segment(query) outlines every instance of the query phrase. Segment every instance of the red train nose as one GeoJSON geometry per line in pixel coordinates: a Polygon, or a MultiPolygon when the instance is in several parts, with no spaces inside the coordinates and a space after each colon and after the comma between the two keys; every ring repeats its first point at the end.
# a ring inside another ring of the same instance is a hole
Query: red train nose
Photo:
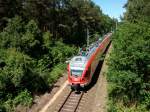
{"type": "Polygon", "coordinates": [[[72,77],[72,81],[75,82],[80,82],[81,78],[79,77],[72,77]]]}

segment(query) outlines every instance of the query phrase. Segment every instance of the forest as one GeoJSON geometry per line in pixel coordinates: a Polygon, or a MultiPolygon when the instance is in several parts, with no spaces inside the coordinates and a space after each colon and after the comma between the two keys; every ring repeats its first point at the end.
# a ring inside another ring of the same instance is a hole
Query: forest
{"type": "Polygon", "coordinates": [[[87,28],[90,33],[90,40],[93,41],[99,38],[95,35],[101,36],[110,31],[114,28],[117,20],[111,18],[107,15],[103,13],[100,7],[90,0],[0,0],[0,111],[5,112],[13,112],[18,105],[30,107],[33,103],[33,98],[35,94],[43,93],[53,87],[53,85],[57,80],[64,72],[66,68],[66,64],[64,62],[70,57],[74,55],[78,52],[79,47],[86,45],[87,32],[87,28]]]}
{"type": "Polygon", "coordinates": [[[113,47],[109,60],[109,69],[107,78],[109,83],[108,92],[109,90],[109,100],[108,104],[109,104],[108,112],[149,112],[150,110],[150,1],[148,0],[128,0],[128,2],[123,6],[126,10],[123,17],[121,22],[119,24],[118,28],[114,34],[113,37],[112,43],[113,47]]]}
{"type": "MultiPolygon", "coordinates": [[[[115,29],[117,20],[108,16],[109,15],[104,14],[100,7],[95,4],[92,0],[0,0],[0,112],[14,112],[16,107],[20,105],[27,107],[31,107],[33,103],[33,99],[36,94],[43,94],[54,86],[53,85],[61,75],[65,72],[66,66],[65,61],[77,53],[79,48],[86,45],[87,33],[88,28],[90,35],[90,41],[94,41],[98,39],[97,35],[102,36],[106,33],[115,29]]],[[[127,0],[127,3],[123,5],[126,11],[118,24],[117,29],[113,32],[112,43],[113,47],[108,61],[109,69],[107,74],[108,88],[108,112],[150,112],[150,0],[127,0]]]]}

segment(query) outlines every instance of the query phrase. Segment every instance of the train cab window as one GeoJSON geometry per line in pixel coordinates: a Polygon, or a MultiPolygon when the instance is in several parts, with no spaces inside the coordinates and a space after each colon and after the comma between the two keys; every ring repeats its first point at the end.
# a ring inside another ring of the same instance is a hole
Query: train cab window
{"type": "Polygon", "coordinates": [[[76,58],[75,61],[82,61],[82,58],[76,58]]]}
{"type": "Polygon", "coordinates": [[[76,77],[82,76],[82,72],[84,71],[81,70],[71,70],[71,75],[74,76],[78,76],[76,77]]]}

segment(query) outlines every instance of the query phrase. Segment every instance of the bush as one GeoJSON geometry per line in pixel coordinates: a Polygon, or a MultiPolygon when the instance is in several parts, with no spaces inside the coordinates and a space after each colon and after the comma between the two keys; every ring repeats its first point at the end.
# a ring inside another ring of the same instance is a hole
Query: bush
{"type": "Polygon", "coordinates": [[[49,85],[51,85],[55,82],[56,82],[57,79],[61,76],[62,76],[66,67],[66,64],[65,64],[59,63],[61,64],[56,65],[48,75],[48,81],[49,85]]]}
{"type": "Polygon", "coordinates": [[[0,88],[0,104],[3,104],[0,108],[4,111],[10,112],[15,110],[14,108],[19,104],[23,105],[24,106],[30,106],[32,102],[32,95],[45,92],[49,87],[53,85],[56,81],[62,74],[63,73],[66,66],[67,65],[63,64],[66,59],[76,53],[76,48],[65,44],[61,41],[56,41],[52,40],[52,35],[48,32],[44,32],[44,33],[39,30],[38,26],[35,21],[31,20],[27,23],[23,22],[21,18],[17,16],[11,19],[10,19],[7,25],[1,33],[0,31],[0,88]]]}
{"type": "Polygon", "coordinates": [[[55,43],[55,46],[53,46],[50,53],[52,57],[53,61],[54,64],[61,63],[59,62],[64,62],[67,58],[72,56],[72,55],[76,53],[76,51],[75,47],[71,47],[67,45],[66,45],[60,41],[59,41],[55,43]]]}
{"type": "Polygon", "coordinates": [[[37,25],[35,21],[31,20],[27,23],[24,23],[21,18],[17,16],[11,19],[10,20],[4,30],[0,34],[0,40],[1,40],[0,44],[0,48],[15,48],[19,51],[24,52],[32,56],[33,57],[37,57],[39,53],[36,52],[39,52],[41,48],[40,49],[42,38],[42,34],[37,25]]]}
{"type": "Polygon", "coordinates": [[[21,92],[14,98],[13,103],[15,106],[20,105],[27,106],[31,106],[33,98],[32,97],[30,92],[26,90],[25,90],[21,92]]]}
{"type": "Polygon", "coordinates": [[[150,32],[149,25],[145,23],[141,23],[139,22],[138,24],[128,23],[124,23],[119,27],[118,31],[114,34],[113,39],[113,49],[110,58],[109,63],[109,67],[108,80],[113,86],[114,87],[110,86],[109,92],[109,96],[113,99],[114,102],[118,102],[122,101],[125,106],[130,106],[135,103],[139,104],[143,102],[145,102],[146,108],[150,110],[149,105],[147,101],[150,101],[149,93],[150,89],[150,66],[150,37],[150,32]]]}
{"type": "Polygon", "coordinates": [[[9,49],[7,50],[0,50],[0,53],[2,53],[0,56],[0,57],[3,61],[5,64],[6,65],[1,68],[0,69],[0,90],[4,92],[4,93],[7,92],[15,92],[16,88],[21,87],[22,78],[27,74],[28,68],[30,68],[31,65],[32,67],[32,63],[31,58],[26,55],[25,55],[22,53],[16,51],[16,49],[9,49]]]}
{"type": "Polygon", "coordinates": [[[147,110],[146,109],[144,105],[140,105],[139,103],[138,107],[136,104],[129,107],[131,108],[126,107],[128,106],[123,105],[123,103],[121,102],[117,102],[119,103],[114,102],[111,100],[109,100],[108,106],[109,104],[108,112],[150,112],[147,110]]]}
{"type": "Polygon", "coordinates": [[[12,110],[9,109],[14,109],[15,106],[20,103],[20,104],[25,105],[31,105],[31,96],[29,91],[31,91],[32,93],[34,92],[43,91],[47,86],[40,75],[39,74],[34,72],[33,70],[34,70],[33,66],[34,64],[34,60],[33,60],[28,56],[22,53],[16,51],[15,47],[14,49],[0,50],[0,59],[2,59],[5,64],[4,66],[0,68],[0,94],[2,102],[6,102],[4,104],[4,106],[8,112],[12,110]],[[20,94],[20,91],[24,91],[22,92],[20,94]],[[22,90],[26,89],[25,90],[25,91],[22,90]],[[27,89],[29,90],[28,92],[27,89]],[[14,102],[14,106],[13,104],[14,102]]]}
{"type": "Polygon", "coordinates": [[[14,108],[13,101],[10,99],[9,99],[3,103],[2,106],[3,106],[5,111],[8,112],[14,112],[14,108]]]}

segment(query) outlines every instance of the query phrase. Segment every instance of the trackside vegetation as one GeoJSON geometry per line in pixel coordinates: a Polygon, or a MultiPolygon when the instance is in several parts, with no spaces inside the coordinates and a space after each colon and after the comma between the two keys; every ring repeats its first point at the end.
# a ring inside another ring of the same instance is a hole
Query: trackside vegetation
{"type": "Polygon", "coordinates": [[[109,69],[107,78],[109,83],[108,89],[109,93],[109,98],[108,105],[109,103],[108,112],[146,112],[150,111],[150,24],[148,18],[150,17],[148,13],[150,10],[148,10],[150,2],[146,0],[128,0],[128,2],[125,6],[127,10],[125,14],[124,20],[120,23],[118,28],[114,34],[112,43],[113,47],[109,60],[109,69]]]}
{"type": "Polygon", "coordinates": [[[0,34],[0,40],[1,38],[0,45],[0,98],[1,108],[5,111],[11,112],[14,111],[15,106],[20,105],[27,106],[31,106],[33,100],[32,96],[37,93],[40,92],[40,93],[45,91],[49,89],[48,88],[52,86],[55,81],[61,76],[64,71],[66,66],[63,62],[69,57],[76,53],[76,49],[75,47],[64,44],[61,40],[54,43],[52,43],[51,36],[50,32],[41,32],[36,23],[34,20],[29,21],[28,23],[24,23],[21,18],[17,16],[17,17],[13,18],[9,21],[7,25],[4,29],[0,34]]]}

